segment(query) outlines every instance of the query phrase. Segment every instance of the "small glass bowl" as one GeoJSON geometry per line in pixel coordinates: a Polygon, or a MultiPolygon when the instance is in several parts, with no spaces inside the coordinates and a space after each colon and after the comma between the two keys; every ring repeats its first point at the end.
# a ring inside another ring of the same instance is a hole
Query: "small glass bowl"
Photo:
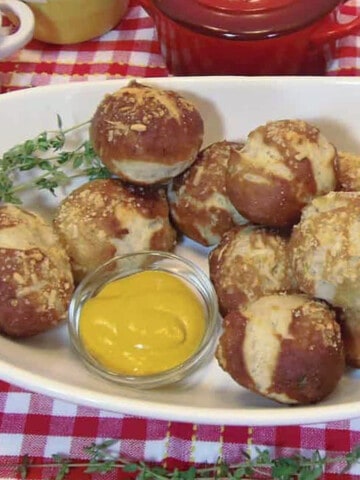
{"type": "Polygon", "coordinates": [[[194,372],[212,358],[220,329],[220,321],[218,311],[217,296],[208,276],[193,262],[172,253],[157,251],[144,251],[117,256],[108,261],[84,278],[75,290],[69,309],[68,326],[71,341],[77,352],[88,368],[107,379],[129,387],[143,388],[152,388],[167,385],[179,381],[194,372]],[[204,308],[205,324],[205,331],[201,343],[195,352],[186,360],[177,366],[159,373],[132,376],[111,371],[96,360],[85,348],[79,334],[80,315],[82,307],[87,300],[93,297],[109,282],[147,270],[155,270],[169,273],[183,280],[198,296],[204,308]]]}

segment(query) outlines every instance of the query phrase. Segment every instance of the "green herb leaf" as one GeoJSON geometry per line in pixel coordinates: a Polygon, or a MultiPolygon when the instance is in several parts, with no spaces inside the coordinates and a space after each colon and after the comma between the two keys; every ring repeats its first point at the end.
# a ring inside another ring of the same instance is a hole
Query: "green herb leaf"
{"type": "Polygon", "coordinates": [[[346,454],[344,459],[346,463],[346,468],[342,471],[345,472],[351,468],[354,464],[359,463],[360,459],[360,446],[357,446],[350,452],[346,454]]]}
{"type": "Polygon", "coordinates": [[[58,131],[41,132],[37,137],[25,141],[9,149],[0,159],[0,201],[12,203],[21,204],[20,192],[31,189],[47,190],[55,195],[57,188],[68,184],[76,177],[83,177],[88,180],[111,177],[110,173],[97,156],[91,144],[90,140],[86,140],[81,143],[73,150],[65,150],[66,139],[75,131],[88,126],[89,121],[83,123],[64,130],[61,116],[57,115],[58,131]],[[34,176],[30,179],[24,180],[20,173],[30,171],[34,176]]]}
{"type": "Polygon", "coordinates": [[[63,480],[70,472],[70,467],[71,469],[70,463],[70,459],[65,458],[60,455],[56,454],[52,456],[54,462],[57,467],[57,471],[56,473],[55,480],[63,480]]]}
{"type": "Polygon", "coordinates": [[[127,463],[129,464],[125,464],[123,468],[123,471],[130,473],[132,473],[136,472],[139,468],[138,464],[134,463],[127,463]]]}
{"type": "MultiPolygon", "coordinates": [[[[182,470],[178,469],[169,470],[159,465],[148,465],[142,461],[138,462],[128,461],[120,457],[117,457],[109,450],[118,440],[106,440],[99,444],[93,443],[84,449],[90,459],[78,463],[60,455],[53,455],[52,462],[45,464],[34,464],[28,455],[23,456],[20,464],[15,467],[23,480],[28,478],[29,470],[37,468],[51,468],[56,469],[55,480],[64,480],[71,471],[79,467],[88,474],[98,473],[105,474],[120,468],[131,475],[131,479],[136,474],[136,480],[174,480],[219,479],[239,480],[247,478],[269,477],[274,480],[316,480],[321,478],[327,465],[343,463],[345,460],[347,469],[360,461],[360,447],[356,446],[351,452],[337,456],[323,456],[316,450],[310,458],[299,455],[272,459],[268,450],[258,451],[257,455],[253,458],[247,454],[243,454],[244,461],[234,465],[229,465],[223,462],[218,462],[214,465],[202,467],[191,466],[187,469],[182,470]]],[[[2,467],[8,468],[8,465],[0,463],[0,473],[2,467]]]]}
{"type": "Polygon", "coordinates": [[[62,119],[60,115],[58,113],[57,116],[57,122],[59,130],[62,130],[62,119]]]}
{"type": "Polygon", "coordinates": [[[24,455],[22,458],[21,464],[17,467],[17,471],[20,475],[22,480],[23,479],[26,479],[28,475],[28,473],[29,467],[31,463],[30,459],[28,455],[24,455]]]}

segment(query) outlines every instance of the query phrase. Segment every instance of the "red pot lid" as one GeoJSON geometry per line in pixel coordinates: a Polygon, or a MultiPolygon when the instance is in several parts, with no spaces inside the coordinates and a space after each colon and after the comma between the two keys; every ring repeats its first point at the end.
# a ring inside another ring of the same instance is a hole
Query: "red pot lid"
{"type": "Polygon", "coordinates": [[[152,0],[153,4],[168,17],[185,26],[202,33],[218,36],[237,39],[260,38],[275,36],[298,30],[311,24],[332,11],[336,6],[340,4],[342,0],[152,0]]]}

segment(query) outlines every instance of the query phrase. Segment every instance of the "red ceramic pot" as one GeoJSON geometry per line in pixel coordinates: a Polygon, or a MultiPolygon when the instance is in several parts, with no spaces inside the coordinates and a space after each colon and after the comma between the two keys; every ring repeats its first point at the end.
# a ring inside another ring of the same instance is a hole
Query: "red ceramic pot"
{"type": "Polygon", "coordinates": [[[360,29],[360,17],[346,24],[336,22],[336,11],[343,2],[338,0],[140,0],[143,6],[154,20],[162,52],[169,70],[173,75],[290,75],[311,74],[320,75],[325,72],[325,52],[334,41],[360,29]]]}

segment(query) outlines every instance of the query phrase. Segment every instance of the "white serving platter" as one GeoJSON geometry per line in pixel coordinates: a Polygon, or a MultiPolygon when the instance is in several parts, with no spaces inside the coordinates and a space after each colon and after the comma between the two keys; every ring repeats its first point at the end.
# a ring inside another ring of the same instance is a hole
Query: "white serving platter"
{"type": "MultiPolygon", "coordinates": [[[[66,324],[52,331],[27,340],[14,340],[0,336],[0,378],[31,390],[69,401],[115,412],[169,420],[224,425],[285,425],[303,423],[316,423],[360,416],[360,370],[348,370],[331,396],[317,405],[292,407],[283,406],[247,391],[236,384],[217,364],[215,358],[210,364],[182,383],[157,390],[131,390],[107,381],[87,370],[70,346],[66,324]]],[[[313,77],[258,77],[254,78],[232,77],[181,77],[175,78],[137,79],[143,83],[173,89],[190,99],[197,105],[205,121],[205,145],[222,139],[241,140],[254,128],[267,121],[285,118],[301,118],[316,124],[339,149],[360,153],[360,78],[313,77]]],[[[64,84],[19,91],[0,96],[0,155],[15,144],[34,137],[42,131],[56,129],[57,125],[56,114],[61,115],[65,128],[89,119],[105,93],[112,92],[128,83],[128,79],[97,82],[64,84]]],[[[24,206],[50,216],[61,195],[55,198],[47,193],[32,192],[24,197],[24,206]]],[[[193,260],[207,271],[207,250],[189,240],[177,246],[177,252],[193,260]]]]}

